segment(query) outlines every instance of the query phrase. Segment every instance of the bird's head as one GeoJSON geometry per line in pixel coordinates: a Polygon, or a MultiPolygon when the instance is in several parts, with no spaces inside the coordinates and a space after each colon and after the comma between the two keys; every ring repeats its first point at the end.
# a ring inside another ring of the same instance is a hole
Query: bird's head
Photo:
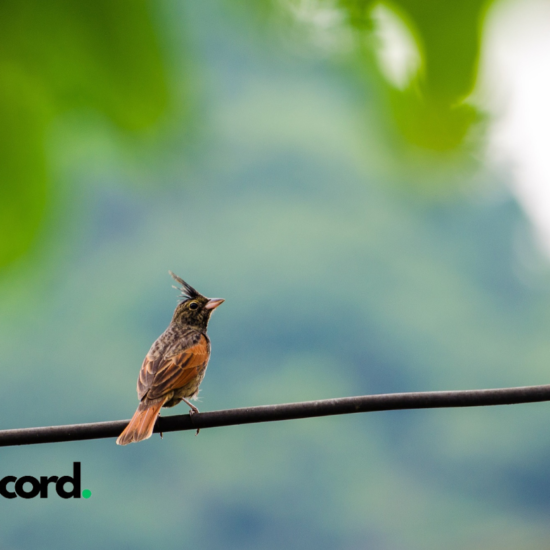
{"type": "Polygon", "coordinates": [[[196,327],[204,330],[207,328],[208,322],[213,311],[224,302],[224,299],[218,298],[208,298],[202,295],[182,279],[170,271],[170,275],[181,285],[181,288],[173,287],[181,291],[181,301],[175,310],[173,317],[172,322],[179,325],[196,327]]]}

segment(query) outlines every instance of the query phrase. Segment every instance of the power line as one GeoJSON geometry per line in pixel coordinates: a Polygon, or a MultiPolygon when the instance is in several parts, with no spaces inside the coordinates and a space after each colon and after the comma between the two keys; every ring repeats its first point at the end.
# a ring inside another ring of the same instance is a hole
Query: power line
{"type": "MultiPolygon", "coordinates": [[[[207,412],[193,415],[180,415],[158,418],[154,429],[155,433],[200,429],[254,423],[279,421],[315,417],[378,411],[416,409],[468,407],[504,405],[550,401],[550,385],[480,390],[403,393],[371,395],[313,401],[276,405],[269,405],[207,412]]],[[[17,429],[0,431],[0,446],[9,446],[84,440],[118,437],[130,420],[116,421],[48,427],[17,429]]]]}

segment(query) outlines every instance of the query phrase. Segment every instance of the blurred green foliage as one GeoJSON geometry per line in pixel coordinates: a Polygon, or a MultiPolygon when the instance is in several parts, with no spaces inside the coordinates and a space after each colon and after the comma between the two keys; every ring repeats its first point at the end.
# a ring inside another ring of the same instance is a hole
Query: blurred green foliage
{"type": "Polygon", "coordinates": [[[448,2],[444,0],[396,0],[382,3],[369,0],[340,0],[340,4],[347,14],[350,24],[362,35],[369,35],[373,33],[372,8],[380,4],[387,6],[408,28],[416,42],[421,63],[418,72],[404,90],[391,89],[391,84],[386,91],[397,126],[405,140],[418,147],[440,152],[451,151],[463,144],[465,138],[473,123],[478,119],[476,111],[472,106],[463,102],[473,90],[476,81],[484,17],[491,0],[469,0],[462,2],[448,2]]]}
{"type": "Polygon", "coordinates": [[[46,152],[49,124],[56,115],[76,109],[92,110],[101,113],[121,129],[131,131],[144,129],[156,120],[167,106],[168,92],[160,43],[151,15],[151,8],[147,0],[101,0],[74,2],[67,0],[55,0],[51,2],[8,0],[0,3],[0,167],[0,268],[23,253],[35,238],[51,195],[48,190],[51,184],[46,152]]]}
{"type": "MultiPolygon", "coordinates": [[[[168,105],[166,64],[159,40],[161,30],[147,0],[106,0],[75,2],[61,0],[45,3],[34,0],[19,2],[9,0],[0,4],[0,124],[3,130],[0,140],[0,268],[24,253],[35,239],[48,204],[52,199],[52,185],[47,148],[49,123],[57,116],[73,109],[99,112],[122,130],[140,131],[157,121],[168,105]]],[[[464,102],[475,86],[484,15],[490,2],[486,0],[471,0],[455,3],[439,0],[397,0],[386,5],[408,26],[417,43],[422,65],[404,90],[398,89],[381,79],[379,101],[391,114],[397,135],[408,145],[434,152],[451,152],[461,148],[473,124],[480,119],[476,109],[464,102]]],[[[378,2],[361,0],[306,2],[313,13],[329,6],[345,13],[345,24],[356,33],[356,53],[367,52],[360,63],[371,76],[377,70],[371,59],[374,51],[372,11],[378,2]]],[[[304,2],[279,2],[265,0],[253,4],[229,0],[228,8],[256,14],[248,23],[270,20],[283,28],[293,24],[292,10],[304,2]],[[285,17],[270,17],[276,10],[285,17]]]]}

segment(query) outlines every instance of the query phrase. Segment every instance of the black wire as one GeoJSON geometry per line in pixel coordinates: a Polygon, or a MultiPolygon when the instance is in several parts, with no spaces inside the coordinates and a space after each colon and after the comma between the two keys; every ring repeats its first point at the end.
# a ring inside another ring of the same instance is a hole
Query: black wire
{"type": "MultiPolygon", "coordinates": [[[[181,415],[158,418],[153,432],[166,432],[201,429],[225,426],[335,415],[392,410],[463,407],[488,406],[550,401],[550,385],[479,390],[383,394],[274,405],[259,406],[202,413],[193,415],[181,415]]],[[[0,446],[10,446],[83,440],[118,437],[130,420],[95,423],[9,430],[0,431],[0,446]]]]}

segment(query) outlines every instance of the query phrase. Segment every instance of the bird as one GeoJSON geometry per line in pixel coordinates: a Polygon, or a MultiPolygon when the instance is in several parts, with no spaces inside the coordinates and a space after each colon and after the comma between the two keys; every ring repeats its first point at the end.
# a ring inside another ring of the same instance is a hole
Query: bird
{"type": "Polygon", "coordinates": [[[140,403],[128,425],[116,440],[117,445],[125,445],[147,439],[152,435],[155,423],[162,407],[173,407],[183,401],[189,406],[191,415],[199,412],[198,408],[190,403],[189,399],[197,399],[200,385],[204,377],[210,356],[211,346],[207,332],[207,328],[211,313],[226,300],[219,298],[206,298],[178,276],[169,271],[170,275],[182,286],[176,290],[181,290],[180,301],[174,312],[171,322],[162,335],[153,343],[142,364],[137,383],[137,392],[140,403]]]}

